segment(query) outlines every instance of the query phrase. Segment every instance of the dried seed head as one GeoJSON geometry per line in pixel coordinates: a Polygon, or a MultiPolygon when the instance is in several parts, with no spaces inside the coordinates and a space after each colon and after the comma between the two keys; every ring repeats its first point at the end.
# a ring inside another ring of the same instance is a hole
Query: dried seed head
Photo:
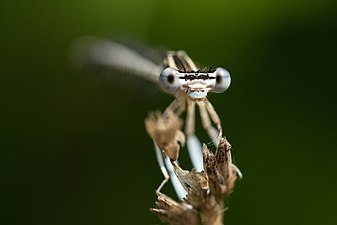
{"type": "Polygon", "coordinates": [[[175,173],[181,183],[188,193],[184,201],[178,203],[167,196],[159,193],[155,208],[151,209],[151,211],[157,214],[162,220],[171,224],[196,224],[195,215],[199,215],[201,224],[223,225],[223,216],[226,209],[225,203],[224,201],[232,191],[238,175],[237,176],[238,168],[232,163],[231,154],[231,147],[228,141],[224,137],[219,137],[219,144],[214,155],[204,144],[203,146],[204,171],[200,172],[196,172],[194,168],[190,171],[184,170],[175,162],[171,162],[175,173]]]}
{"type": "Polygon", "coordinates": [[[180,145],[184,145],[185,141],[185,136],[181,130],[182,122],[174,113],[170,112],[166,114],[165,118],[158,112],[152,113],[145,119],[145,128],[149,135],[159,147],[159,148],[163,150],[164,154],[174,161],[178,159],[180,147],[180,145]]]}

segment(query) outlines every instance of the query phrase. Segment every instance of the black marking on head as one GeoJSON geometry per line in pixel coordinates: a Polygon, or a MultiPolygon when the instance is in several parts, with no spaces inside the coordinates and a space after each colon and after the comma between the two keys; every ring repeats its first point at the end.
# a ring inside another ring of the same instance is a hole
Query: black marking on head
{"type": "Polygon", "coordinates": [[[195,72],[193,73],[185,73],[185,75],[184,76],[180,76],[179,79],[184,79],[185,81],[190,80],[190,81],[199,79],[204,80],[208,80],[215,79],[215,77],[211,77],[210,78],[209,73],[203,74],[197,74],[200,72],[195,72]]]}

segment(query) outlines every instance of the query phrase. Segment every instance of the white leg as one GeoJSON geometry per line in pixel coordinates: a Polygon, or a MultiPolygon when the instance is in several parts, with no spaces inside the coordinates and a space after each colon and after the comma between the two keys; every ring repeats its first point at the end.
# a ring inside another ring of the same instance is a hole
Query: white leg
{"type": "Polygon", "coordinates": [[[187,140],[187,148],[193,167],[197,170],[195,171],[199,172],[203,170],[203,158],[201,144],[199,140],[194,133],[195,133],[195,102],[193,101],[188,101],[187,115],[186,118],[185,132],[187,140]]]}
{"type": "Polygon", "coordinates": [[[156,191],[158,193],[166,183],[168,181],[169,177],[168,171],[167,170],[164,164],[162,151],[161,151],[158,146],[154,141],[154,144],[155,152],[158,164],[162,173],[164,177],[164,179],[159,186],[156,191]]]}
{"type": "Polygon", "coordinates": [[[202,147],[201,143],[197,137],[195,136],[197,135],[192,134],[187,137],[187,141],[186,143],[190,158],[192,162],[193,167],[195,168],[197,172],[204,170],[203,163],[202,147]]]}
{"type": "Polygon", "coordinates": [[[234,164],[232,164],[232,166],[236,172],[239,179],[242,179],[243,177],[243,175],[239,168],[234,164]]]}
{"type": "Polygon", "coordinates": [[[162,152],[156,143],[154,143],[155,150],[157,159],[160,169],[164,176],[164,179],[159,186],[156,191],[158,193],[166,183],[167,182],[170,177],[171,181],[174,188],[178,197],[182,200],[187,194],[187,193],[175,174],[171,163],[168,157],[164,156],[162,152]]]}
{"type": "Polygon", "coordinates": [[[171,182],[179,199],[182,200],[186,197],[187,193],[187,192],[179,180],[174,171],[173,167],[169,158],[167,157],[165,157],[165,164],[168,171],[170,175],[171,182]]]}

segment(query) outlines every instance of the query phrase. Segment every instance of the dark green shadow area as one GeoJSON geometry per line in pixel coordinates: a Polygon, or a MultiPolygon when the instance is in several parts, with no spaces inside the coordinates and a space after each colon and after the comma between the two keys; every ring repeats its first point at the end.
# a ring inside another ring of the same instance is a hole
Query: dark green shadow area
{"type": "MultiPolygon", "coordinates": [[[[186,50],[190,56],[202,65],[208,66],[219,60],[218,65],[228,69],[232,76],[232,85],[225,94],[208,96],[221,117],[225,133],[232,145],[235,161],[244,174],[229,201],[229,210],[225,216],[225,224],[237,225],[246,224],[280,224],[336,225],[337,179],[336,151],[337,79],[337,4],[333,1],[308,2],[303,0],[291,1],[199,1],[106,1],[35,1],[0,3],[0,63],[1,67],[0,98],[0,179],[1,207],[0,224],[23,225],[160,224],[160,221],[147,210],[154,205],[156,188],[162,180],[155,158],[151,141],[145,132],[143,120],[150,111],[164,109],[173,99],[152,86],[146,86],[139,94],[129,91],[130,87],[111,83],[111,92],[106,93],[92,83],[92,79],[74,69],[67,58],[69,45],[75,38],[85,35],[106,34],[131,36],[153,45],[186,50]]],[[[163,191],[174,196],[172,188],[168,184],[163,191]]],[[[188,162],[186,153],[182,151],[182,162],[188,162]]]]}

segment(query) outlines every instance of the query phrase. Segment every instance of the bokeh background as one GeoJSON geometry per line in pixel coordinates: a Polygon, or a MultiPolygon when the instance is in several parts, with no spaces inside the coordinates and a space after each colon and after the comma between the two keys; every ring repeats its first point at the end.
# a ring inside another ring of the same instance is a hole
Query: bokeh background
{"type": "MultiPolygon", "coordinates": [[[[208,96],[221,116],[225,134],[231,142],[236,163],[245,175],[238,183],[228,203],[229,209],[225,216],[225,224],[235,225],[252,224],[307,224],[337,225],[337,164],[336,133],[337,29],[337,2],[333,0],[312,1],[302,0],[180,1],[132,0],[64,1],[33,1],[1,1],[0,6],[1,107],[0,164],[0,225],[26,225],[161,224],[160,220],[148,211],[155,201],[155,189],[163,178],[157,166],[151,142],[144,129],[143,120],[149,112],[157,109],[162,110],[173,100],[158,89],[152,90],[150,95],[134,94],[127,85],[120,91],[107,94],[91,82],[90,78],[75,69],[68,60],[68,47],[75,38],[85,35],[107,34],[131,36],[153,46],[164,46],[171,49],[185,49],[193,59],[206,67],[219,60],[218,64],[228,69],[232,75],[232,86],[225,94],[208,96]]],[[[190,169],[184,151],[181,156],[186,169],[190,169]]],[[[172,188],[168,184],[163,191],[174,196],[172,188]]]]}

